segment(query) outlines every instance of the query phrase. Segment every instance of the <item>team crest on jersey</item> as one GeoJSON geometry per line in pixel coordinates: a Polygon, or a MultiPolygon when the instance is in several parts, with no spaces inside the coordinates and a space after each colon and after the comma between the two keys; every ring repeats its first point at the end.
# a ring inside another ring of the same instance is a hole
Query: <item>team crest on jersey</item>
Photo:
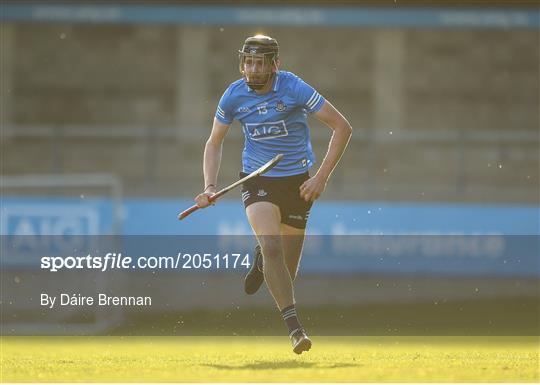
{"type": "Polygon", "coordinates": [[[245,129],[247,133],[252,140],[265,140],[288,135],[288,131],[284,120],[280,120],[282,121],[259,123],[245,123],[245,129]]]}
{"type": "Polygon", "coordinates": [[[283,101],[281,100],[279,100],[276,105],[275,109],[277,110],[275,111],[281,112],[285,111],[287,107],[283,101]]]}

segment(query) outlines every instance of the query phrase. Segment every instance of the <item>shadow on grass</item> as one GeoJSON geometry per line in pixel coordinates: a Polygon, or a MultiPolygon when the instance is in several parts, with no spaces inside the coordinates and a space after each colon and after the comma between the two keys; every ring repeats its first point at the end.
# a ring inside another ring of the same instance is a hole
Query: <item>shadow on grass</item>
{"type": "Polygon", "coordinates": [[[328,369],[361,366],[359,365],[347,363],[338,363],[326,364],[307,362],[300,362],[295,360],[279,361],[260,361],[253,363],[242,365],[207,364],[203,366],[224,370],[251,370],[255,369],[260,370],[290,369],[303,368],[311,368],[328,369]]]}

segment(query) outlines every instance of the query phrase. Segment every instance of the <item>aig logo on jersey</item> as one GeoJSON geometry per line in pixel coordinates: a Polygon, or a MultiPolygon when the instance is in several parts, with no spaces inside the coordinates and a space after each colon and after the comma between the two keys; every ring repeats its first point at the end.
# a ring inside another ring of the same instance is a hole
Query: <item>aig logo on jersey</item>
{"type": "Polygon", "coordinates": [[[245,128],[251,139],[256,140],[266,140],[278,137],[287,136],[288,132],[284,120],[275,122],[255,123],[246,123],[245,128]]]}

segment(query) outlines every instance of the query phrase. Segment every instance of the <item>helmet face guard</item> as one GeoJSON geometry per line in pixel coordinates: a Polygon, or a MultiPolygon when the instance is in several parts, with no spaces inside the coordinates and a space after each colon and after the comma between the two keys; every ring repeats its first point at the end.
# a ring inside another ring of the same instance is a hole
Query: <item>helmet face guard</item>
{"type": "Polygon", "coordinates": [[[255,35],[257,36],[248,37],[239,53],[239,70],[246,82],[248,86],[256,90],[261,89],[271,80],[274,72],[277,68],[277,61],[279,48],[276,40],[270,37],[262,35],[255,35]]]}
{"type": "Polygon", "coordinates": [[[247,53],[240,51],[239,54],[239,71],[245,79],[248,86],[256,90],[263,88],[271,79],[275,69],[277,66],[274,53],[247,53]]]}

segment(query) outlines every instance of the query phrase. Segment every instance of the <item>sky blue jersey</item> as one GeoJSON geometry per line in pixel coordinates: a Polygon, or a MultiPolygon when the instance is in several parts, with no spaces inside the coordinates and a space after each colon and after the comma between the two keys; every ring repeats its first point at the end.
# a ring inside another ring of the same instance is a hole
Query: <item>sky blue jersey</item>
{"type": "Polygon", "coordinates": [[[274,177],[296,175],[307,171],[316,160],[311,145],[309,128],[307,124],[307,113],[317,112],[325,104],[325,99],[313,88],[293,73],[284,71],[279,71],[274,78],[271,90],[267,94],[259,95],[247,85],[243,78],[236,81],[229,86],[224,93],[218,105],[215,117],[224,124],[230,124],[235,119],[242,123],[245,140],[245,144],[242,156],[243,171],[247,173],[254,171],[278,154],[284,154],[284,158],[271,170],[264,175],[274,177]]]}

